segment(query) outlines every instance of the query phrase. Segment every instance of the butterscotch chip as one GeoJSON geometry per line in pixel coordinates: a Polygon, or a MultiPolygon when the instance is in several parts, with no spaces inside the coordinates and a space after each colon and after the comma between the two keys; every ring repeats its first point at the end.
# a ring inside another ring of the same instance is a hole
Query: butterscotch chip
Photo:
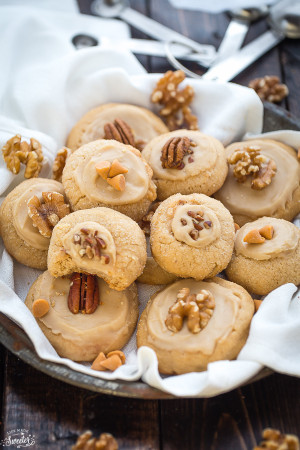
{"type": "Polygon", "coordinates": [[[264,242],[265,242],[265,238],[260,234],[259,230],[255,229],[254,229],[247,233],[243,240],[245,242],[251,244],[260,244],[264,242]]]}
{"type": "Polygon", "coordinates": [[[105,369],[113,371],[115,370],[122,365],[122,363],[121,358],[117,355],[113,355],[109,357],[106,360],[101,363],[101,366],[103,367],[104,371],[105,369]]]}
{"type": "Polygon", "coordinates": [[[235,231],[237,231],[241,228],[240,227],[237,223],[234,223],[235,231]]]}
{"type": "Polygon", "coordinates": [[[274,233],[274,229],[273,226],[269,225],[267,225],[265,226],[259,230],[260,235],[264,237],[264,238],[268,240],[272,239],[274,233]]]}
{"type": "Polygon", "coordinates": [[[107,355],[108,358],[114,355],[117,355],[121,360],[122,364],[125,364],[126,359],[125,355],[122,351],[118,350],[114,350],[116,351],[109,352],[107,355]]]}
{"type": "Polygon", "coordinates": [[[121,164],[116,158],[112,163],[108,174],[108,177],[111,178],[115,177],[116,175],[123,174],[128,172],[128,169],[121,164]]]}
{"type": "Polygon", "coordinates": [[[50,308],[49,302],[45,299],[38,299],[34,301],[32,305],[32,310],[34,317],[38,318],[42,317],[48,313],[50,308]]]}
{"type": "Polygon", "coordinates": [[[95,168],[97,172],[102,178],[106,180],[108,176],[109,171],[111,166],[111,163],[108,161],[101,161],[95,165],[95,168]]]}
{"type": "Polygon", "coordinates": [[[99,354],[93,362],[91,368],[93,370],[103,370],[101,363],[106,360],[105,354],[102,352],[99,353],[99,354]]]}
{"type": "Polygon", "coordinates": [[[117,175],[112,178],[107,178],[107,182],[117,190],[120,191],[124,191],[125,189],[126,183],[125,178],[123,174],[119,174],[121,175],[117,175]]]}

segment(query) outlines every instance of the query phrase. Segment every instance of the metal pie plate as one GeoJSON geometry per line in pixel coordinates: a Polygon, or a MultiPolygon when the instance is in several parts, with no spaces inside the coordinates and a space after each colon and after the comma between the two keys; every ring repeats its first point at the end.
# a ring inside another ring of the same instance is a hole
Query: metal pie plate
{"type": "MultiPolygon", "coordinates": [[[[57,379],[78,387],[83,388],[103,394],[107,394],[124,397],[146,399],[166,399],[177,398],[172,395],[153,388],[141,381],[132,382],[128,382],[120,380],[108,381],[104,380],[80,373],[60,364],[49,362],[38,357],[31,342],[24,331],[12,321],[2,314],[0,314],[0,342],[9,350],[19,358],[33,367],[57,379]]],[[[300,131],[300,120],[294,117],[287,111],[279,107],[269,103],[264,103],[264,121],[263,132],[285,129],[300,131]]],[[[253,378],[246,383],[251,383],[267,376],[273,373],[270,369],[265,368],[253,378]]]]}

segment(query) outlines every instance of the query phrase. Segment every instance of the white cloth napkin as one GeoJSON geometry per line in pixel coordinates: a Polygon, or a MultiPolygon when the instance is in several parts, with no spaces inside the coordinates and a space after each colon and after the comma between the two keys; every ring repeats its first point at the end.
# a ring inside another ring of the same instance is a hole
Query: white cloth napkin
{"type": "MultiPolygon", "coordinates": [[[[7,48],[0,41],[0,54],[6,70],[0,72],[0,145],[17,132],[28,138],[33,136],[41,141],[47,160],[44,176],[48,176],[51,164],[57,148],[65,143],[66,136],[73,125],[86,111],[100,104],[112,101],[137,104],[152,109],[149,97],[159,75],[148,75],[132,55],[93,48],[79,51],[65,50],[63,44],[65,37],[61,36],[58,40],[46,40],[48,45],[39,47],[41,58],[22,42],[22,29],[24,34],[26,21],[20,21],[20,27],[15,29],[18,39],[10,38],[5,44],[7,48]],[[13,61],[19,61],[17,71],[13,69],[13,61]]],[[[283,286],[270,294],[253,320],[249,340],[236,361],[221,361],[210,364],[206,372],[161,378],[157,370],[156,354],[150,348],[142,347],[137,353],[134,335],[124,349],[128,362],[113,373],[91,371],[88,364],[81,364],[59,357],[41,331],[32,315],[23,303],[29,288],[40,272],[13,261],[4,248],[1,239],[0,244],[0,310],[23,328],[31,339],[39,356],[44,359],[66,365],[80,372],[109,380],[117,379],[132,380],[142,379],[150,385],[179,396],[195,396],[208,397],[230,390],[251,378],[266,365],[278,371],[293,374],[300,374],[299,359],[295,351],[299,345],[300,315],[295,315],[299,300],[291,298],[296,288],[292,285],[283,286]],[[268,355],[264,350],[268,347],[268,355]]],[[[196,92],[193,108],[199,119],[201,130],[220,139],[225,143],[239,139],[247,133],[256,134],[261,133],[263,108],[254,91],[237,85],[195,80],[189,80],[196,92]]],[[[0,162],[0,195],[8,192],[23,179],[21,174],[15,177],[6,168],[1,157],[0,162]]],[[[158,288],[139,284],[140,313],[150,297],[158,288]]],[[[293,132],[294,142],[300,144],[300,134],[293,132]]],[[[30,31],[29,42],[33,42],[34,29],[30,31]]],[[[5,33],[10,31],[2,24],[5,33]]],[[[50,27],[56,26],[52,21],[50,27]]]]}
{"type": "Polygon", "coordinates": [[[170,4],[174,7],[180,9],[195,10],[199,10],[204,11],[210,13],[219,13],[225,11],[236,9],[246,8],[259,7],[265,4],[271,5],[278,0],[269,0],[265,1],[261,0],[214,0],[210,2],[206,0],[169,0],[170,4]]]}

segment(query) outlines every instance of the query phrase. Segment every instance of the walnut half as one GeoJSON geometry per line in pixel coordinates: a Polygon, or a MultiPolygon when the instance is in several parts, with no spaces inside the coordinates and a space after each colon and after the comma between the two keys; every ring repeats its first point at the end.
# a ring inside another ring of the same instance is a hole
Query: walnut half
{"type": "Polygon", "coordinates": [[[167,317],[165,321],[167,328],[175,333],[181,330],[183,326],[183,321],[186,316],[187,318],[187,326],[190,332],[195,333],[199,333],[208,323],[213,313],[215,306],[214,296],[208,290],[202,290],[197,294],[190,294],[190,288],[182,288],[178,293],[176,302],[169,309],[167,317]]]}
{"type": "Polygon", "coordinates": [[[251,188],[255,190],[261,190],[269,185],[276,173],[277,169],[275,162],[271,159],[261,154],[261,148],[254,146],[249,146],[242,149],[238,149],[233,152],[228,159],[228,163],[234,166],[233,173],[238,182],[244,183],[250,175],[252,177],[251,188]]]}
{"type": "Polygon", "coordinates": [[[274,450],[299,450],[299,440],[296,435],[286,434],[281,433],[279,430],[268,428],[264,430],[262,435],[263,439],[259,446],[255,446],[253,450],[261,450],[265,449],[274,450]]]}
{"type": "Polygon", "coordinates": [[[43,160],[42,145],[35,139],[31,137],[29,145],[26,141],[21,142],[21,135],[17,134],[17,135],[8,140],[2,149],[3,157],[8,169],[14,174],[18,174],[21,167],[21,163],[26,165],[25,173],[24,174],[25,178],[37,177],[41,170],[43,160]]]}
{"type": "Polygon", "coordinates": [[[187,85],[183,89],[179,89],[179,84],[185,79],[185,75],[183,71],[179,70],[177,71],[167,71],[163,77],[159,79],[155,88],[151,96],[151,100],[153,103],[157,103],[163,106],[159,113],[164,118],[169,129],[174,130],[180,128],[184,128],[194,130],[198,130],[197,117],[192,114],[189,106],[194,98],[194,90],[191,86],[187,85]]]}
{"type": "Polygon", "coordinates": [[[65,203],[63,195],[57,192],[42,192],[42,201],[36,196],[31,197],[27,202],[28,212],[29,217],[32,218],[33,226],[37,227],[41,235],[45,237],[50,238],[54,227],[59,221],[63,217],[70,213],[70,207],[65,203]]]}

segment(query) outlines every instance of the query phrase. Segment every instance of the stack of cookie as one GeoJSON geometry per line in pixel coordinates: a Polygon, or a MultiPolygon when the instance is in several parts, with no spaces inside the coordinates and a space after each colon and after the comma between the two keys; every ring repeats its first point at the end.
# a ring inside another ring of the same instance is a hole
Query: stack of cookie
{"type": "Polygon", "coordinates": [[[87,113],[71,130],[65,147],[59,152],[54,165],[54,180],[35,178],[24,181],[7,196],[0,209],[0,230],[6,249],[18,262],[44,271],[30,289],[26,302],[44,333],[60,355],[76,361],[93,361],[94,370],[114,370],[124,362],[123,348],[135,330],[138,318],[138,296],[135,282],[168,285],[150,299],[139,321],[137,333],[137,346],[149,346],[157,353],[160,372],[168,374],[205,370],[210,362],[223,359],[234,359],[246,342],[255,306],[250,293],[262,295],[287,282],[300,283],[300,231],[290,222],[300,210],[300,166],[295,150],[281,143],[264,139],[234,143],[225,150],[221,142],[194,129],[169,130],[160,118],[144,108],[122,104],[105,104],[87,113]],[[145,235],[149,234],[151,253],[147,256],[145,235]],[[227,280],[216,276],[226,269],[227,280]]]}

